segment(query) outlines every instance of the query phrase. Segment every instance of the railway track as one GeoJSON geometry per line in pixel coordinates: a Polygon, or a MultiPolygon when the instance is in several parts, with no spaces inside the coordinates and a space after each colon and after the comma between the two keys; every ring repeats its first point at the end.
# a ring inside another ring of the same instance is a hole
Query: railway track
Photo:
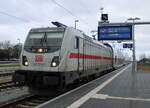
{"type": "Polygon", "coordinates": [[[3,84],[10,82],[12,82],[12,76],[2,76],[4,77],[0,77],[0,85],[3,84]]]}
{"type": "Polygon", "coordinates": [[[20,68],[18,67],[0,67],[0,73],[3,72],[13,72],[18,69],[20,68]]]}
{"type": "Polygon", "coordinates": [[[45,97],[33,95],[28,95],[26,96],[25,96],[21,98],[16,99],[9,101],[8,101],[4,103],[2,103],[0,104],[0,108],[33,108],[49,100],[50,99],[52,98],[48,97],[43,96],[45,97]]]}
{"type": "Polygon", "coordinates": [[[1,83],[0,84],[0,91],[2,91],[4,89],[12,87],[16,85],[14,82],[10,81],[9,82],[1,83]]]}
{"type": "Polygon", "coordinates": [[[8,72],[2,71],[4,72],[0,72],[0,91],[5,88],[11,87],[15,85],[17,85],[12,81],[12,77],[13,71],[6,71],[8,72]]]}
{"type": "Polygon", "coordinates": [[[13,71],[0,71],[0,77],[7,76],[9,76],[13,74],[15,72],[13,71]]]}
{"type": "Polygon", "coordinates": [[[15,83],[12,81],[7,81],[9,82],[1,83],[0,84],[0,92],[12,89],[22,86],[24,85],[20,85],[16,83],[15,83]]]}
{"type": "Polygon", "coordinates": [[[0,73],[0,91],[4,91],[4,90],[12,88],[18,85],[16,84],[12,81],[12,73],[8,72],[3,72],[5,73],[0,73]]]}
{"type": "Polygon", "coordinates": [[[5,72],[7,71],[3,71],[1,72],[0,73],[0,84],[3,83],[12,81],[12,76],[14,72],[15,71],[9,71],[5,72]]]}

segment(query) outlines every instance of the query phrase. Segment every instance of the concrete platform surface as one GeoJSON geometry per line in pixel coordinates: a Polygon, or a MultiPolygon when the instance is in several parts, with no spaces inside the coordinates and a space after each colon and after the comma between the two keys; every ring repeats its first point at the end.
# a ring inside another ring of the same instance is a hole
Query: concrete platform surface
{"type": "Polygon", "coordinates": [[[90,83],[78,88],[77,89],[49,101],[37,107],[38,108],[146,108],[150,107],[150,73],[148,72],[132,72],[131,64],[120,70],[119,71],[115,71],[104,76],[90,83]]]}

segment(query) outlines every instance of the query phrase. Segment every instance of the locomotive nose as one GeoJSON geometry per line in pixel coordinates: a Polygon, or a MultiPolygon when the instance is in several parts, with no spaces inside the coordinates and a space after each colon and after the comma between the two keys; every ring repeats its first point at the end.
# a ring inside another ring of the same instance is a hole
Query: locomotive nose
{"type": "Polygon", "coordinates": [[[21,69],[24,70],[38,71],[51,72],[58,72],[58,67],[60,63],[59,51],[58,51],[54,53],[32,53],[28,54],[30,53],[26,54],[28,53],[23,53],[22,58],[22,64],[21,69]]]}

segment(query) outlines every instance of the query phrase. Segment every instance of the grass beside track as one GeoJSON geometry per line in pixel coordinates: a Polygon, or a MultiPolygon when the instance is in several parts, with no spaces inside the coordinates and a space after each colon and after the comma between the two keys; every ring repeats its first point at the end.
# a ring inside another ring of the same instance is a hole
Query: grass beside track
{"type": "Polygon", "coordinates": [[[0,67],[15,67],[19,66],[19,64],[0,64],[0,67]]]}

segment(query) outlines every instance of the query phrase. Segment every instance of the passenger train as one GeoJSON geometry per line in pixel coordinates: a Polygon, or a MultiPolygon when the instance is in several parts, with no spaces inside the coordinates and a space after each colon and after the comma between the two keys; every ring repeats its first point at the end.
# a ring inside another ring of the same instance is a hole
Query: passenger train
{"type": "Polygon", "coordinates": [[[102,74],[102,72],[116,68],[121,67],[124,63],[124,57],[120,55],[115,53],[114,49],[108,44],[104,44],[92,39],[92,38],[86,35],[81,31],[76,29],[75,28],[66,26],[58,22],[54,22],[52,23],[58,27],[39,28],[33,29],[32,28],[29,32],[22,50],[20,66],[20,69],[16,70],[13,76],[13,80],[21,84],[25,84],[30,87],[46,87],[55,86],[61,88],[65,88],[65,86],[73,83],[83,79],[88,79],[88,78],[102,74]]]}

